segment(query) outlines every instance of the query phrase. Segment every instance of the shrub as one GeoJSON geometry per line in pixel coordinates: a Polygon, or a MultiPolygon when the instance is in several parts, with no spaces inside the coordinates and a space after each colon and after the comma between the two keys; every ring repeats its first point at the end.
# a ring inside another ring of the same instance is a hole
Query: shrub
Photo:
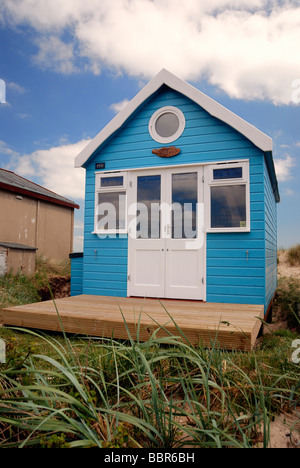
{"type": "Polygon", "coordinates": [[[300,265],[300,244],[297,245],[293,247],[288,250],[288,260],[291,266],[293,266],[300,265]]]}
{"type": "Polygon", "coordinates": [[[282,278],[279,282],[277,290],[275,305],[278,309],[283,319],[286,319],[290,328],[300,328],[300,281],[294,278],[282,278]]]}

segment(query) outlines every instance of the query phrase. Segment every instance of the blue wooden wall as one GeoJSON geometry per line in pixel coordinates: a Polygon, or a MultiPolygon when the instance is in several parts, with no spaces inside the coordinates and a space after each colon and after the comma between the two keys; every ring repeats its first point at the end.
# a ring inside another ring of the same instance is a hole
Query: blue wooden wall
{"type": "Polygon", "coordinates": [[[264,176],[265,198],[265,309],[266,311],[274,295],[277,285],[277,205],[275,201],[266,164],[264,162],[264,176]]]}
{"type": "Polygon", "coordinates": [[[163,87],[158,93],[141,106],[119,132],[97,151],[86,167],[85,231],[83,269],[83,293],[118,296],[127,296],[127,236],[114,239],[99,239],[93,232],[94,226],[95,162],[106,162],[105,170],[116,170],[157,166],[169,164],[173,165],[210,162],[239,159],[250,159],[251,233],[207,234],[207,302],[266,304],[271,296],[274,284],[274,279],[271,267],[274,263],[275,229],[274,224],[275,210],[263,153],[242,135],[227,125],[210,115],[191,100],[167,87],[163,87]],[[161,159],[152,154],[152,149],[163,146],[151,139],[148,130],[149,119],[159,107],[173,105],[182,110],[186,119],[186,127],[182,135],[174,144],[181,149],[181,154],[169,160],[161,159]],[[264,185],[269,190],[265,200],[264,185]],[[265,219],[271,228],[265,230],[265,219]],[[267,286],[265,279],[266,271],[268,280],[267,286]],[[265,255],[265,246],[268,250],[265,255]]]}
{"type": "Polygon", "coordinates": [[[83,293],[83,256],[78,255],[74,254],[71,254],[71,296],[75,296],[80,295],[83,293]]]}

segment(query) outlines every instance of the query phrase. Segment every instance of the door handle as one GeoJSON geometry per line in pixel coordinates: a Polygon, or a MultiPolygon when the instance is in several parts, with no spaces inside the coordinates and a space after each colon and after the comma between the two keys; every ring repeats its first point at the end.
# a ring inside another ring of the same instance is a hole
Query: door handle
{"type": "Polygon", "coordinates": [[[165,232],[168,236],[170,234],[171,230],[171,226],[172,225],[169,224],[165,225],[165,232]]]}

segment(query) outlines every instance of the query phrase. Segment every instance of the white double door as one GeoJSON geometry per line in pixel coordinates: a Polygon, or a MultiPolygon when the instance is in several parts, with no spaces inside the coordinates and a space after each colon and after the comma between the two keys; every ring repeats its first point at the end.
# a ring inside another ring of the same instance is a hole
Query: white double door
{"type": "Polygon", "coordinates": [[[128,296],[205,300],[204,272],[205,248],[203,195],[203,167],[195,167],[152,170],[133,172],[129,176],[128,207],[128,223],[129,227],[128,248],[128,296]]]}

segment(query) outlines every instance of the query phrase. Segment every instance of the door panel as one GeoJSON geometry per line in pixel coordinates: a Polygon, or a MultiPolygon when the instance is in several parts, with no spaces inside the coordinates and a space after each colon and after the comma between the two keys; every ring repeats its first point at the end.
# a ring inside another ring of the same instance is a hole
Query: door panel
{"type": "Polygon", "coordinates": [[[133,296],[156,297],[203,300],[205,295],[203,282],[204,270],[204,244],[201,240],[204,221],[201,216],[202,212],[199,208],[199,204],[203,203],[203,167],[195,168],[181,168],[146,171],[132,175],[132,196],[128,198],[137,205],[131,212],[131,226],[129,234],[129,274],[128,293],[133,296]]]}
{"type": "Polygon", "coordinates": [[[164,283],[165,259],[162,254],[161,241],[142,240],[137,244],[133,253],[132,272],[130,275],[130,283],[132,284],[131,295],[146,297],[164,297],[164,283]]]}
{"type": "Polygon", "coordinates": [[[202,212],[200,208],[200,203],[203,202],[203,171],[202,167],[196,170],[192,169],[186,170],[181,168],[168,170],[166,185],[167,190],[166,197],[166,202],[172,204],[172,225],[170,231],[170,236],[166,240],[166,260],[165,293],[165,297],[184,299],[204,299],[204,287],[203,283],[204,271],[204,245],[201,245],[200,238],[200,233],[203,234],[203,227],[204,221],[201,216],[202,212]]]}
{"type": "Polygon", "coordinates": [[[131,186],[132,184],[132,196],[129,197],[131,204],[129,215],[130,226],[128,243],[129,253],[128,265],[129,275],[128,291],[130,296],[155,297],[164,297],[164,291],[165,257],[161,254],[164,252],[165,244],[164,239],[161,238],[161,217],[160,208],[162,197],[162,178],[161,171],[149,171],[146,173],[132,175],[131,186]]]}

